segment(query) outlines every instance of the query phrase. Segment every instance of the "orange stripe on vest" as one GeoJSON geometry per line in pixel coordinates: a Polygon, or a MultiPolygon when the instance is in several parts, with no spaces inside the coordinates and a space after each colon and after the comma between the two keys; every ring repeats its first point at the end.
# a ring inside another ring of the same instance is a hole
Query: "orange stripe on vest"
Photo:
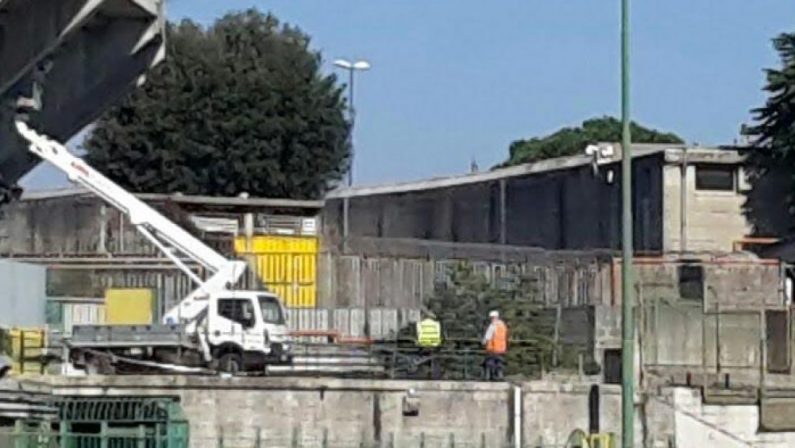
{"type": "Polygon", "coordinates": [[[507,327],[503,321],[499,320],[495,323],[495,331],[493,336],[490,341],[488,341],[486,348],[488,353],[495,354],[504,354],[507,350],[507,346],[508,332],[507,327]]]}

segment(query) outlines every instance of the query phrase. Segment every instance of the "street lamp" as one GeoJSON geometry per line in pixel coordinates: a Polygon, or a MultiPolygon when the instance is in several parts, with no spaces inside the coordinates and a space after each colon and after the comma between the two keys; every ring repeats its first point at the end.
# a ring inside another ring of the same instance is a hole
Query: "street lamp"
{"type": "Polygon", "coordinates": [[[630,448],[634,447],[635,385],[634,347],[635,341],[635,328],[633,277],[633,261],[632,170],[632,148],[630,104],[630,0],[621,0],[621,62],[622,158],[621,162],[622,174],[621,186],[622,196],[622,266],[621,270],[622,286],[622,447],[630,448]]]}
{"type": "Polygon", "coordinates": [[[353,62],[343,59],[338,59],[334,61],[334,65],[339,68],[348,71],[349,77],[349,92],[348,96],[351,125],[350,136],[351,158],[347,182],[348,187],[352,186],[353,180],[354,147],[353,146],[353,135],[355,120],[354,93],[354,74],[358,71],[368,71],[371,67],[369,62],[365,60],[360,60],[353,62]]]}

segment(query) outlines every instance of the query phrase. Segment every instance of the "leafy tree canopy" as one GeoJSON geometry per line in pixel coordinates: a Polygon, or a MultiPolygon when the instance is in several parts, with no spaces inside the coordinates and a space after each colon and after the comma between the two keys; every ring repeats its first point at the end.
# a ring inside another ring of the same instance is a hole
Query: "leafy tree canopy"
{"type": "MultiPolygon", "coordinates": [[[[564,128],[552,134],[539,138],[523,139],[515,141],[509,147],[510,158],[505,162],[504,166],[533,162],[550,158],[582,154],[584,149],[587,145],[602,142],[620,142],[622,134],[622,122],[616,118],[605,116],[584,121],[580,127],[564,128]]],[[[631,128],[633,142],[640,143],[682,143],[683,141],[680,137],[672,133],[665,133],[644,127],[633,122],[631,128]]]]}
{"type": "Polygon", "coordinates": [[[258,197],[318,198],[347,171],[350,154],[348,139],[350,127],[345,117],[345,101],[342,88],[334,77],[321,74],[321,55],[309,49],[310,38],[299,29],[282,24],[273,16],[251,10],[228,15],[206,29],[190,21],[169,25],[168,54],[167,60],[151,73],[143,87],[135,90],[101,117],[85,145],[88,162],[131,191],[217,195],[236,195],[245,192],[258,197]]]}

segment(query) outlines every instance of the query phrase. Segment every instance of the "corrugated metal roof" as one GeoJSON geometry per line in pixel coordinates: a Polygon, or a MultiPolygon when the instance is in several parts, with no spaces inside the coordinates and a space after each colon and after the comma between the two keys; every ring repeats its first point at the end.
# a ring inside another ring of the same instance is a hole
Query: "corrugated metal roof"
{"type": "MultiPolygon", "coordinates": [[[[555,158],[477,173],[473,173],[415,181],[372,186],[355,186],[351,188],[341,188],[327,195],[328,199],[408,192],[453,187],[522,176],[572,169],[593,164],[594,159],[591,155],[579,155],[555,158]]],[[[664,154],[666,163],[678,163],[682,154],[686,151],[689,163],[739,163],[744,159],[738,150],[728,149],[692,147],[680,144],[633,144],[633,159],[647,157],[658,154],[664,154]]],[[[610,157],[600,157],[597,161],[598,166],[621,161],[621,145],[614,143],[600,143],[599,146],[611,146],[614,151],[610,157]]]]}
{"type": "MultiPolygon", "coordinates": [[[[206,205],[211,206],[227,206],[296,209],[321,209],[324,205],[324,200],[303,200],[238,196],[230,197],[225,197],[198,195],[164,194],[145,193],[136,195],[139,199],[149,202],[172,202],[180,204],[206,205]]],[[[53,199],[78,196],[95,197],[92,193],[83,187],[70,187],[58,189],[26,191],[20,200],[27,201],[53,199]]]]}

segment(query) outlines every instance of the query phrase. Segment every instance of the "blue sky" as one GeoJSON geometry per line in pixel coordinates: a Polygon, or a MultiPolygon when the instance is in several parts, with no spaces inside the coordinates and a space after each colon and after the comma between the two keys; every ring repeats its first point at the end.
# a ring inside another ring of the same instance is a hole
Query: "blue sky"
{"type": "MultiPolygon", "coordinates": [[[[168,16],[173,20],[188,18],[208,25],[227,11],[257,7],[303,29],[313,37],[313,47],[322,52],[330,73],[332,60],[339,57],[370,59],[373,69],[357,78],[356,183],[372,184],[466,172],[473,157],[483,169],[505,159],[509,143],[517,138],[542,135],[593,116],[619,113],[619,0],[261,0],[168,0],[168,16]]],[[[633,35],[633,118],[641,123],[680,134],[689,141],[704,145],[730,143],[737,137],[740,124],[750,119],[749,110],[763,103],[764,68],[778,63],[769,39],[783,31],[795,31],[795,11],[792,0],[689,0],[643,1],[632,1],[633,35]]],[[[34,187],[52,186],[61,182],[51,171],[38,169],[24,184],[34,187]]]]}

